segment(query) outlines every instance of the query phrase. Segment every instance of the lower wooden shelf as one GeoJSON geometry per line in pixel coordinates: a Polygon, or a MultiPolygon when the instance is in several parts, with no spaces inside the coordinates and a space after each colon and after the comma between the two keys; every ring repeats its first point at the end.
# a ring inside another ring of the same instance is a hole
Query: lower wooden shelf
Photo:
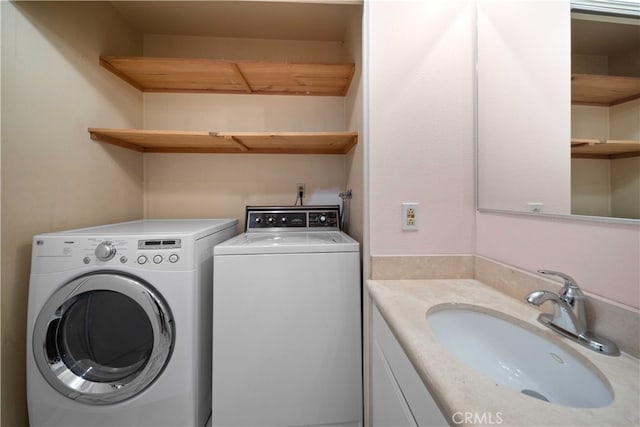
{"type": "Polygon", "coordinates": [[[218,132],[179,131],[124,129],[88,128],[92,140],[116,145],[140,152],[171,153],[237,153],[260,154],[347,154],[357,143],[357,132],[218,132]]]}
{"type": "Polygon", "coordinates": [[[610,159],[640,156],[640,141],[603,140],[591,139],[571,139],[571,158],[578,158],[610,159]]]}
{"type": "Polygon", "coordinates": [[[610,76],[604,75],[572,74],[571,81],[571,96],[572,104],[577,105],[612,106],[635,99],[640,98],[640,77],[610,76]]]}

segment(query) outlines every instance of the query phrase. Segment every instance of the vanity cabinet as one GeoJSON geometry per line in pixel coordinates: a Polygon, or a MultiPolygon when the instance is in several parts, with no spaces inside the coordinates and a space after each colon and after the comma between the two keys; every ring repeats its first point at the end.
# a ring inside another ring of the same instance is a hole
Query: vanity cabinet
{"type": "Polygon", "coordinates": [[[371,362],[372,406],[372,425],[381,427],[394,426],[445,426],[449,425],[402,348],[386,323],[378,308],[374,305],[372,320],[371,362]]]}

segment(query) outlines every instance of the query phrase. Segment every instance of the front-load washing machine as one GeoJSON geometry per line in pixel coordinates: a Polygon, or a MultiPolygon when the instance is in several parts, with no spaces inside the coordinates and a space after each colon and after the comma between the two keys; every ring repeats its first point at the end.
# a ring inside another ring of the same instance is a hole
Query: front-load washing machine
{"type": "Polygon", "coordinates": [[[211,347],[212,247],[237,234],[237,219],[204,220],[145,220],[38,235],[33,240],[28,313],[27,362],[27,391],[30,426],[204,426],[211,410],[211,347]]]}
{"type": "Polygon", "coordinates": [[[359,244],[339,229],[339,210],[337,206],[305,206],[301,207],[247,207],[246,232],[214,247],[213,400],[212,426],[269,426],[362,425],[361,298],[359,244]]]}

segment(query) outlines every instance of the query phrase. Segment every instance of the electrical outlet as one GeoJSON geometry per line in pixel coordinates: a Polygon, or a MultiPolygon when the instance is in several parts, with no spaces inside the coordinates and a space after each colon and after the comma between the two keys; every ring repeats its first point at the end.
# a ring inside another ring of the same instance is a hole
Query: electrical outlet
{"type": "Polygon", "coordinates": [[[402,203],[402,230],[418,230],[419,208],[419,203],[402,203]]]}
{"type": "Polygon", "coordinates": [[[528,210],[529,212],[538,213],[542,213],[544,208],[544,203],[536,202],[530,202],[526,205],[528,205],[528,210]]]}
{"type": "Polygon", "coordinates": [[[296,186],[296,196],[304,198],[305,194],[305,184],[303,183],[297,183],[296,186]]]}

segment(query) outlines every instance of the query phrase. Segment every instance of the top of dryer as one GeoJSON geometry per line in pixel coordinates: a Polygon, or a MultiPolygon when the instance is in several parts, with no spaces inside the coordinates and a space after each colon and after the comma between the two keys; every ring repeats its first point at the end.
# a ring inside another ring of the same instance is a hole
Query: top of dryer
{"type": "Polygon", "coordinates": [[[97,226],[63,231],[43,234],[40,236],[65,236],[78,235],[87,236],[91,235],[96,236],[129,236],[160,235],[188,235],[198,239],[231,227],[236,227],[238,223],[238,219],[228,219],[147,219],[97,226]]]}

